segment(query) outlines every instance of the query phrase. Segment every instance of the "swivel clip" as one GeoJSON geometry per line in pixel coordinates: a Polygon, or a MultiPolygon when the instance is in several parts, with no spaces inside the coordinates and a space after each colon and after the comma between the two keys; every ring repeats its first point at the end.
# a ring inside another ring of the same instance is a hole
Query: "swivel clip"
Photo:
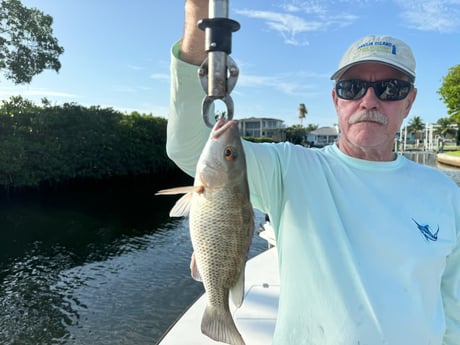
{"type": "Polygon", "coordinates": [[[209,93],[204,97],[202,103],[202,114],[204,122],[207,126],[212,128],[215,121],[211,121],[210,118],[215,116],[211,113],[214,108],[213,105],[215,100],[221,100],[226,105],[227,111],[225,116],[227,120],[232,120],[234,113],[234,104],[230,94],[236,84],[239,74],[239,70],[233,59],[229,56],[226,57],[226,65],[222,68],[218,68],[224,70],[224,75],[218,74],[210,74],[214,77],[209,77],[209,59],[206,59],[200,67],[198,71],[199,76],[203,89],[209,93]]]}
{"type": "MultiPolygon", "coordinates": [[[[204,122],[208,127],[212,127],[215,120],[215,114],[210,114],[213,112],[215,100],[220,100],[225,104],[227,109],[225,116],[227,120],[233,119],[234,109],[234,105],[230,94],[236,84],[239,73],[239,70],[235,62],[229,55],[231,54],[232,32],[239,30],[240,24],[233,20],[223,17],[216,17],[215,14],[228,14],[228,8],[217,8],[216,4],[210,5],[210,15],[214,15],[214,17],[200,20],[197,27],[205,31],[205,49],[208,55],[198,70],[198,75],[204,90],[207,94],[204,98],[202,104],[202,114],[204,122]],[[213,121],[209,120],[212,116],[213,121]],[[211,14],[211,7],[213,11],[211,14]]],[[[221,7],[228,6],[228,2],[219,2],[215,0],[221,7]]]]}

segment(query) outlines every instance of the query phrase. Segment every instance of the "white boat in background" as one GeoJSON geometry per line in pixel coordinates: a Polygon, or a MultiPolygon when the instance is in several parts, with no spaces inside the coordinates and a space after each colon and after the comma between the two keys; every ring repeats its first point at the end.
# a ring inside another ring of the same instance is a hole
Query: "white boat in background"
{"type": "MultiPolygon", "coordinates": [[[[247,345],[264,345],[271,344],[276,322],[280,289],[277,254],[274,245],[274,232],[271,236],[272,227],[265,223],[262,230],[259,234],[268,241],[270,247],[266,251],[249,260],[246,265],[245,278],[245,298],[242,306],[236,309],[230,301],[231,311],[237,327],[247,345]]],[[[176,345],[180,344],[195,345],[207,345],[220,344],[201,333],[201,321],[207,302],[206,294],[203,294],[172,326],[157,345],[176,345]]]]}

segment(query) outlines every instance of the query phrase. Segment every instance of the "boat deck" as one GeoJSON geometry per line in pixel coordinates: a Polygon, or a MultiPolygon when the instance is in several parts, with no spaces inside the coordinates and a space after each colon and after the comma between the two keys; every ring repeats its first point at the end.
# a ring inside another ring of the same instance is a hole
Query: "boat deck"
{"type": "MultiPolygon", "coordinates": [[[[253,345],[265,345],[271,343],[276,321],[278,308],[278,301],[280,289],[277,257],[276,248],[271,248],[248,261],[246,266],[245,299],[241,308],[234,308],[231,303],[232,312],[236,325],[246,343],[253,345]]],[[[193,304],[173,326],[163,338],[158,345],[175,345],[185,343],[189,345],[211,345],[219,343],[202,334],[200,328],[202,316],[207,302],[205,293],[193,304]]]]}

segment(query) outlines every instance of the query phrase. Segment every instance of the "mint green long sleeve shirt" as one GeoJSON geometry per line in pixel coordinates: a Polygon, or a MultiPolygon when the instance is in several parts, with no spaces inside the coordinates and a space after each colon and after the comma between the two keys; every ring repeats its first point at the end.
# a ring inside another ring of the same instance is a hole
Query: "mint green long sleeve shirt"
{"type": "MultiPolygon", "coordinates": [[[[321,149],[308,149],[288,143],[272,144],[257,144],[244,142],[252,204],[256,208],[268,213],[276,231],[281,287],[278,317],[273,341],[274,345],[384,345],[460,345],[460,190],[454,182],[438,170],[417,164],[401,156],[390,162],[376,162],[357,159],[346,155],[334,144],[321,149]]],[[[171,93],[167,148],[168,155],[185,171],[193,176],[198,158],[209,133],[201,118],[201,103],[204,93],[197,77],[197,67],[186,64],[177,58],[176,46],[173,50],[171,66],[171,93]]]]}

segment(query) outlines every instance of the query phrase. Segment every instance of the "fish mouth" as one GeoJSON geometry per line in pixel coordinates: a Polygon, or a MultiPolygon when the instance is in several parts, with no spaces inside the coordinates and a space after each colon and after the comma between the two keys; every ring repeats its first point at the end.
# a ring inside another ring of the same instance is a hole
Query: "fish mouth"
{"type": "Polygon", "coordinates": [[[215,125],[213,129],[213,132],[212,137],[215,141],[217,139],[230,128],[236,125],[236,121],[232,120],[227,121],[224,119],[219,119],[215,125]]]}

